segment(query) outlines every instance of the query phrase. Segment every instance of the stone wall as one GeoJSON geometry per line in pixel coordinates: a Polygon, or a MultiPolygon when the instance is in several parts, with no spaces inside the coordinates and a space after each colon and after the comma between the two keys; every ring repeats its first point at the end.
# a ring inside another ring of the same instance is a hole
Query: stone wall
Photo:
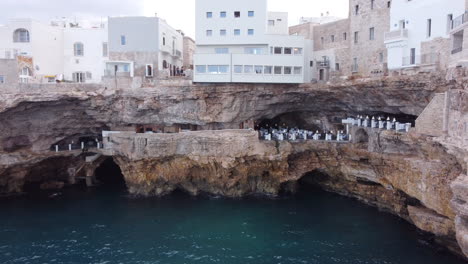
{"type": "Polygon", "coordinates": [[[4,82],[6,83],[2,84],[0,82],[1,91],[5,88],[11,87],[12,84],[17,84],[18,82],[18,64],[16,59],[0,59],[0,75],[5,77],[4,82]]]}
{"type": "Polygon", "coordinates": [[[314,51],[333,49],[349,48],[350,36],[349,30],[350,30],[350,19],[344,19],[333,22],[319,25],[314,27],[313,37],[314,43],[314,51]],[[344,33],[346,33],[346,40],[344,37],[344,33]],[[332,36],[335,36],[333,41],[332,36]]]}
{"type": "Polygon", "coordinates": [[[186,69],[193,69],[193,53],[194,55],[196,45],[194,40],[192,38],[185,36],[183,41],[183,65],[185,68],[186,69]]]}
{"type": "Polygon", "coordinates": [[[444,109],[446,94],[442,93],[440,94],[436,94],[430,103],[416,120],[416,131],[421,134],[433,136],[439,136],[443,135],[444,109]]]}
{"type": "Polygon", "coordinates": [[[350,42],[351,50],[350,54],[351,62],[355,57],[357,60],[358,68],[356,74],[364,76],[370,76],[375,71],[386,71],[387,53],[386,47],[384,44],[384,33],[387,32],[390,27],[390,8],[387,6],[388,0],[378,0],[374,1],[374,8],[371,10],[371,1],[367,0],[350,0],[350,42]],[[374,40],[370,40],[370,28],[374,28],[374,40]],[[356,44],[354,36],[355,32],[358,32],[358,41],[356,44]],[[359,11],[357,15],[355,13],[355,8],[357,4],[359,7],[359,11]],[[382,61],[379,60],[383,57],[382,61]]]}

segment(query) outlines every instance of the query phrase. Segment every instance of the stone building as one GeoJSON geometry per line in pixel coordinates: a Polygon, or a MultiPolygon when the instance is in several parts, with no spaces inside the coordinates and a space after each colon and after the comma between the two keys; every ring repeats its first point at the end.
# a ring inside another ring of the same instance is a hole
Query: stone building
{"type": "Polygon", "coordinates": [[[452,68],[461,66],[468,67],[468,0],[465,0],[465,10],[457,14],[454,18],[450,26],[449,56],[448,67],[452,68]]]}
{"type": "Polygon", "coordinates": [[[9,85],[13,84],[18,83],[18,63],[17,59],[0,59],[0,86],[3,85],[9,85]]]}
{"type": "Polygon", "coordinates": [[[185,69],[193,69],[193,55],[195,51],[196,46],[195,41],[191,38],[187,36],[184,36],[183,43],[183,65],[185,69]]]}

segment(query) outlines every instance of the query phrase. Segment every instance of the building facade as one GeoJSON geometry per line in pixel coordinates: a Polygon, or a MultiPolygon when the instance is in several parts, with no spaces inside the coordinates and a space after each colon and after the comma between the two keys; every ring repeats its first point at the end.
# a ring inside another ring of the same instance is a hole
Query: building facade
{"type": "Polygon", "coordinates": [[[277,12],[267,13],[267,0],[258,0],[254,1],[244,0],[235,1],[221,0],[196,0],[196,50],[194,58],[195,69],[194,74],[194,82],[243,83],[304,83],[304,54],[305,44],[303,36],[290,36],[288,30],[287,13],[277,12]]]}
{"type": "Polygon", "coordinates": [[[450,48],[448,67],[453,68],[462,66],[464,67],[468,67],[468,0],[465,0],[465,6],[463,11],[456,13],[450,25],[450,37],[449,50],[450,48]]]}
{"type": "Polygon", "coordinates": [[[184,47],[183,48],[183,65],[185,69],[188,69],[193,70],[193,64],[194,64],[193,60],[193,56],[195,52],[196,46],[195,41],[191,38],[187,36],[184,36],[183,43],[184,47]]]}
{"type": "Polygon", "coordinates": [[[183,34],[169,26],[163,19],[156,17],[110,17],[108,21],[109,25],[109,59],[106,63],[106,77],[136,77],[141,78],[148,82],[152,82],[154,77],[169,76],[175,75],[178,70],[183,66],[183,34]]]}
{"type": "Polygon", "coordinates": [[[465,10],[465,0],[429,0],[421,1],[393,0],[390,12],[390,27],[385,36],[385,42],[388,52],[388,66],[390,70],[399,69],[409,67],[429,65],[435,64],[447,58],[442,51],[447,50],[453,19],[465,10]]]}

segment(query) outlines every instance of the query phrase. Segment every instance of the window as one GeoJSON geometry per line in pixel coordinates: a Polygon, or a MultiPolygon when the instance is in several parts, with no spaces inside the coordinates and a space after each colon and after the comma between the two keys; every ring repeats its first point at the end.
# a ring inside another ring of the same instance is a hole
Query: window
{"type": "Polygon", "coordinates": [[[5,82],[5,76],[1,75],[0,75],[0,84],[4,84],[5,82]]]}
{"type": "Polygon", "coordinates": [[[354,35],[354,43],[357,44],[359,40],[359,32],[355,32],[354,35]]]}
{"type": "Polygon", "coordinates": [[[163,38],[163,46],[165,46],[166,42],[166,38],[164,36],[163,38]]]}
{"type": "Polygon", "coordinates": [[[340,64],[339,63],[335,63],[335,71],[339,71],[340,69],[340,64]]]}
{"type": "Polygon", "coordinates": [[[123,67],[123,72],[130,72],[130,68],[129,64],[124,64],[123,67]]]}
{"type": "Polygon", "coordinates": [[[375,28],[373,27],[369,29],[369,40],[375,40],[375,28]]]}
{"type": "Polygon", "coordinates": [[[229,52],[229,48],[215,48],[215,53],[218,54],[228,54],[229,52]]]}
{"type": "Polygon", "coordinates": [[[83,44],[79,42],[74,44],[74,56],[84,56],[84,48],[83,44]]]}
{"type": "Polygon", "coordinates": [[[452,26],[453,14],[449,14],[448,16],[447,14],[447,33],[451,30],[452,26]]]}
{"type": "Polygon", "coordinates": [[[244,48],[244,53],[247,54],[256,54],[254,55],[264,54],[264,50],[263,48],[251,47],[248,47],[244,48]]]}
{"type": "Polygon", "coordinates": [[[254,35],[254,29],[248,29],[248,35],[254,35]]]}
{"type": "Polygon", "coordinates": [[[145,74],[146,72],[146,77],[153,77],[153,66],[149,64],[146,65],[146,70],[145,74]]]}
{"type": "Polygon", "coordinates": [[[390,8],[391,8],[391,1],[388,1],[387,3],[387,7],[390,8]]]}
{"type": "Polygon", "coordinates": [[[284,68],[284,74],[290,75],[291,73],[292,75],[292,67],[287,66],[285,67],[284,68]]]}
{"type": "Polygon", "coordinates": [[[271,26],[275,26],[275,20],[268,20],[268,25],[271,26]]]}
{"type": "Polygon", "coordinates": [[[321,44],[324,45],[324,37],[321,37],[321,44]]]}
{"type": "Polygon", "coordinates": [[[207,18],[212,18],[213,15],[212,12],[207,12],[206,15],[207,18]]]}
{"type": "Polygon", "coordinates": [[[120,42],[122,46],[125,45],[126,45],[127,41],[126,40],[126,36],[125,35],[121,35],[120,40],[120,42]]]}
{"type": "Polygon", "coordinates": [[[384,56],[383,52],[380,52],[379,55],[379,62],[382,63],[384,62],[384,56]]]}
{"type": "Polygon", "coordinates": [[[254,67],[255,69],[255,73],[258,74],[262,74],[263,72],[263,66],[256,66],[254,67]]]}
{"type": "Polygon", "coordinates": [[[273,67],[271,66],[264,66],[264,74],[272,74],[273,67]]]}
{"type": "Polygon", "coordinates": [[[284,49],[284,54],[291,55],[292,53],[292,48],[286,47],[284,49]]]}
{"type": "Polygon", "coordinates": [[[86,79],[92,79],[92,73],[90,72],[86,72],[86,79]]]}
{"type": "Polygon", "coordinates": [[[248,11],[248,17],[254,17],[254,11],[248,11]]]}
{"type": "Polygon", "coordinates": [[[274,47],[274,54],[282,54],[282,47],[274,47]]]}
{"type": "Polygon", "coordinates": [[[248,74],[253,73],[253,66],[249,65],[245,65],[244,68],[244,73],[248,74]]]}
{"type": "Polygon", "coordinates": [[[294,74],[297,75],[301,75],[302,73],[302,67],[294,67],[294,74]]]}
{"type": "Polygon", "coordinates": [[[239,74],[242,73],[243,66],[241,65],[234,65],[234,73],[235,73],[239,74]]]}
{"type": "Polygon", "coordinates": [[[208,73],[213,74],[217,74],[219,69],[219,66],[217,65],[208,65],[208,73]]]}
{"type": "Polygon", "coordinates": [[[314,61],[310,61],[310,67],[314,67],[314,61]]]}
{"type": "Polygon", "coordinates": [[[433,20],[429,19],[427,21],[427,37],[430,38],[432,34],[432,21],[433,20]]]}
{"type": "Polygon", "coordinates": [[[32,76],[31,71],[29,68],[30,67],[23,67],[21,71],[21,75],[24,76],[32,76]]]}
{"type": "Polygon", "coordinates": [[[302,53],[303,49],[301,48],[294,48],[294,55],[302,55],[302,53]]]}
{"type": "Polygon", "coordinates": [[[227,33],[225,29],[221,29],[220,31],[220,35],[222,36],[226,36],[227,33]]]}
{"type": "Polygon", "coordinates": [[[18,42],[25,43],[30,42],[30,38],[29,31],[25,29],[18,29],[14,31],[13,38],[13,42],[18,42]]]}
{"type": "Polygon", "coordinates": [[[274,69],[274,74],[278,74],[276,75],[281,74],[282,74],[282,67],[280,66],[275,66],[274,69]]]}
{"type": "Polygon", "coordinates": [[[106,42],[104,42],[102,46],[103,52],[103,57],[107,57],[108,55],[108,43],[106,42]]]}
{"type": "Polygon", "coordinates": [[[358,60],[357,58],[353,58],[352,72],[357,72],[358,70],[358,60]]]}
{"type": "Polygon", "coordinates": [[[347,33],[345,33],[347,32],[343,33],[343,40],[347,40],[347,33]]]}
{"type": "Polygon", "coordinates": [[[219,65],[219,69],[218,73],[225,74],[223,73],[228,73],[229,69],[229,66],[227,65],[219,65]]]}
{"type": "Polygon", "coordinates": [[[206,36],[207,36],[211,37],[213,33],[213,31],[211,30],[206,30],[206,36]]]}
{"type": "Polygon", "coordinates": [[[226,18],[227,14],[225,11],[221,11],[220,13],[220,17],[222,18],[226,18]]]}
{"type": "Polygon", "coordinates": [[[235,36],[239,36],[240,34],[240,29],[234,29],[234,34],[235,36]]]}
{"type": "Polygon", "coordinates": [[[335,42],[335,36],[333,35],[331,35],[331,41],[332,43],[335,42]]]}
{"type": "Polygon", "coordinates": [[[375,9],[374,8],[375,0],[371,0],[371,10],[375,9]]]}
{"type": "Polygon", "coordinates": [[[81,72],[76,72],[72,74],[73,78],[73,81],[77,83],[84,83],[85,81],[85,73],[81,72]]]}
{"type": "Polygon", "coordinates": [[[206,65],[196,65],[195,68],[197,73],[206,73],[206,65]]]}
{"type": "Polygon", "coordinates": [[[355,8],[355,15],[358,15],[359,13],[359,5],[356,5],[355,8]]]}
{"type": "Polygon", "coordinates": [[[239,12],[241,11],[235,11],[234,14],[235,19],[236,18],[240,18],[241,13],[239,12]]]}

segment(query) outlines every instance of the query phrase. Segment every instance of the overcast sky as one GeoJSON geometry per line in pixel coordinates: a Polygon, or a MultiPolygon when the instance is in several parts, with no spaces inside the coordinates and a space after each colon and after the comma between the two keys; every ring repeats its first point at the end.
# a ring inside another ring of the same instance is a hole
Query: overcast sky
{"type": "MultiPolygon", "coordinates": [[[[95,20],[109,16],[138,15],[152,16],[156,13],[162,18],[168,21],[170,25],[177,29],[181,29],[189,36],[194,37],[194,14],[195,0],[73,0],[0,0],[0,23],[4,23],[10,18],[19,18],[28,17],[42,21],[46,21],[50,19],[63,17],[72,18],[79,20],[91,18],[95,20]]],[[[346,17],[348,12],[348,0],[269,0],[269,11],[285,11],[289,12],[289,21],[290,25],[297,24],[300,17],[317,16],[328,11],[333,16],[346,17]]]]}

